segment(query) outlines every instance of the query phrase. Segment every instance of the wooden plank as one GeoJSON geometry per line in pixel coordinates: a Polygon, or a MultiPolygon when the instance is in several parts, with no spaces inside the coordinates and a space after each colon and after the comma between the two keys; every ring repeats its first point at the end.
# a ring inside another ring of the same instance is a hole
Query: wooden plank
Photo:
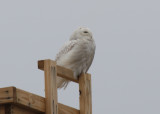
{"type": "MultiPolygon", "coordinates": [[[[25,104],[23,104],[27,106],[28,107],[25,107],[21,105],[17,104],[19,105],[12,104],[10,105],[5,105],[7,106],[3,105],[0,105],[0,114],[6,114],[5,112],[7,112],[7,114],[40,114],[44,114],[44,112],[38,112],[32,109],[28,108],[29,107],[25,104]]],[[[64,105],[60,103],[58,103],[58,114],[80,114],[80,111],[74,108],[64,105]]],[[[20,92],[22,92],[21,90],[20,92]]]]}
{"type": "Polygon", "coordinates": [[[79,83],[78,79],[75,79],[74,76],[73,71],[71,70],[58,65],[57,66],[57,71],[58,75],[57,73],[58,76],[69,80],[74,82],[79,83]]]}
{"type": "Polygon", "coordinates": [[[28,108],[31,108],[40,112],[45,112],[45,100],[44,98],[28,92],[22,91],[24,90],[17,89],[14,87],[8,87],[6,88],[0,88],[0,104],[15,103],[15,104],[22,105],[28,108]]]}
{"type": "Polygon", "coordinates": [[[45,93],[46,103],[45,101],[46,107],[46,114],[58,114],[57,94],[57,89],[56,78],[57,74],[56,70],[57,72],[56,67],[56,62],[50,60],[46,60],[44,61],[44,65],[45,81],[45,93]]]}
{"type": "MultiPolygon", "coordinates": [[[[1,92],[0,96],[3,96],[3,98],[7,98],[8,96],[12,98],[12,101],[9,100],[11,99],[1,100],[5,102],[1,102],[0,105],[1,103],[0,107],[2,110],[2,107],[1,107],[4,103],[4,105],[9,103],[14,104],[20,106],[21,106],[22,110],[24,108],[30,110],[36,110],[34,111],[44,113],[45,111],[45,98],[31,93],[25,91],[20,89],[18,89],[14,87],[8,87],[6,88],[1,88],[0,90],[0,94],[1,92]]],[[[58,112],[59,110],[58,114],[64,114],[65,111],[65,114],[79,114],[80,112],[80,111],[74,108],[58,103],[58,112]]],[[[7,112],[9,111],[10,113],[11,107],[12,106],[8,105],[7,106],[8,111],[7,112]]]]}
{"type": "Polygon", "coordinates": [[[0,104],[9,103],[13,102],[14,98],[13,100],[13,93],[14,87],[8,87],[6,88],[0,88],[0,104]]]}
{"type": "Polygon", "coordinates": [[[43,70],[44,70],[44,60],[39,60],[38,63],[38,69],[43,70]]]}
{"type": "MultiPolygon", "coordinates": [[[[74,79],[74,75],[72,70],[65,68],[61,66],[57,65],[57,76],[67,79],[74,82],[79,83],[78,79],[74,79]]],[[[44,61],[46,60],[41,60],[39,61],[38,62],[38,67],[40,70],[44,70],[44,61]]]]}
{"type": "Polygon", "coordinates": [[[16,99],[16,103],[27,107],[30,108],[31,108],[38,111],[43,112],[45,112],[45,99],[44,98],[33,94],[19,89],[16,89],[16,95],[17,93],[16,99]]]}
{"type": "Polygon", "coordinates": [[[58,106],[58,114],[80,114],[80,111],[74,108],[64,105],[59,103],[58,106]]]}
{"type": "Polygon", "coordinates": [[[80,114],[92,114],[92,101],[91,86],[91,75],[89,74],[82,74],[79,79],[79,84],[80,98],[80,114]]]}
{"type": "Polygon", "coordinates": [[[0,105],[0,114],[5,114],[5,106],[4,105],[0,105]]]}
{"type": "MultiPolygon", "coordinates": [[[[36,112],[32,110],[29,110],[25,108],[22,108],[23,107],[17,106],[17,105],[11,105],[11,114],[40,114],[41,113],[36,112]]],[[[42,114],[42,113],[41,114],[42,114]]]]}

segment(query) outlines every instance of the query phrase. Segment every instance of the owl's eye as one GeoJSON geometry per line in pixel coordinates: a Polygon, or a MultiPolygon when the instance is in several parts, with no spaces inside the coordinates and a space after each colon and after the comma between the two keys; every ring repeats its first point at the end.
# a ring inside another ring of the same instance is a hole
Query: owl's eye
{"type": "Polygon", "coordinates": [[[84,31],[84,33],[88,33],[88,31],[84,31]]]}

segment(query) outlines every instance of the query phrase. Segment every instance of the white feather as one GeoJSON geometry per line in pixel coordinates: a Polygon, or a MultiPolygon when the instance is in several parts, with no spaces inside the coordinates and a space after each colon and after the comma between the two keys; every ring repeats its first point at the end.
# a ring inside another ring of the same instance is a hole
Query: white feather
{"type": "MultiPolygon", "coordinates": [[[[63,66],[69,69],[73,70],[74,74],[74,78],[76,78],[76,80],[81,73],[86,73],[88,70],[93,60],[95,51],[95,45],[94,40],[92,36],[92,34],[88,28],[84,28],[84,27],[76,30],[72,35],[69,41],[65,43],[63,47],[62,47],[60,51],[57,55],[56,57],[56,61],[58,65],[63,66]]],[[[67,80],[59,77],[58,76],[57,83],[58,88],[67,87],[69,80],[67,80]]]]}

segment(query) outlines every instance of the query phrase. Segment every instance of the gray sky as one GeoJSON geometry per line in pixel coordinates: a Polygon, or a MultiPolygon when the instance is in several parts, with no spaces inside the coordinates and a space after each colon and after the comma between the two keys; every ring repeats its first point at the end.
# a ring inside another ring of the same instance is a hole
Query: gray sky
{"type": "MultiPolygon", "coordinates": [[[[72,32],[79,26],[85,26],[90,28],[93,33],[97,47],[94,61],[89,71],[92,75],[93,109],[93,114],[160,114],[160,67],[160,6],[159,8],[160,1],[156,0],[95,0],[83,0],[79,1],[75,0],[56,1],[30,0],[25,1],[19,0],[14,0],[10,1],[4,0],[0,2],[0,80],[0,87],[15,86],[19,88],[39,95],[44,96],[44,80],[43,72],[37,69],[37,60],[44,59],[54,59],[56,54],[61,46],[68,40],[72,32]]],[[[79,101],[78,84],[71,83],[68,88],[64,91],[63,90],[59,91],[59,102],[63,103],[76,108],[79,108],[78,99],[79,101]]]]}

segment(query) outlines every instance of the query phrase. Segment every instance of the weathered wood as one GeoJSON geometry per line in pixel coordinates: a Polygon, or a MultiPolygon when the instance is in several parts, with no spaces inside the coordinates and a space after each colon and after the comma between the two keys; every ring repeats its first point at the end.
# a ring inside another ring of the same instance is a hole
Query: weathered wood
{"type": "Polygon", "coordinates": [[[21,105],[11,104],[4,105],[6,104],[2,105],[0,105],[0,114],[45,114],[43,113],[38,112],[34,110],[29,109],[31,110],[29,110],[28,108],[21,107],[21,105]]]}
{"type": "Polygon", "coordinates": [[[57,73],[58,76],[69,80],[74,82],[79,83],[79,80],[74,78],[74,75],[72,70],[65,68],[61,66],[57,65],[57,69],[58,75],[57,73]]]}
{"type": "Polygon", "coordinates": [[[58,111],[59,113],[57,114],[80,114],[80,111],[71,107],[67,106],[64,105],[59,103],[58,106],[58,111]]]}
{"type": "Polygon", "coordinates": [[[46,112],[44,113],[49,114],[58,114],[57,93],[56,77],[57,76],[56,67],[56,62],[50,60],[46,60],[44,61],[44,65],[45,81],[45,93],[46,103],[45,101],[46,107],[46,112]]]}
{"type": "MultiPolygon", "coordinates": [[[[0,114],[44,114],[44,112],[38,112],[35,110],[30,109],[31,107],[28,108],[28,107],[25,103],[26,107],[23,106],[23,105],[11,103],[12,104],[4,105],[6,104],[0,105],[0,114]]],[[[80,114],[80,111],[76,109],[62,104],[58,103],[58,114],[80,114]]]]}
{"type": "Polygon", "coordinates": [[[43,61],[38,61],[38,68],[42,70],[44,70],[45,78],[45,98],[36,95],[13,87],[4,88],[0,88],[0,114],[40,114],[38,113],[45,114],[92,114],[92,104],[91,85],[91,75],[89,74],[82,74],[79,78],[79,80],[74,79],[73,76],[73,72],[70,70],[61,66],[56,65],[56,62],[51,60],[41,60],[43,61]],[[71,107],[58,103],[57,98],[57,86],[56,79],[57,75],[58,75],[63,78],[79,83],[80,99],[80,110],[75,109],[71,107]],[[25,111],[25,113],[22,112],[25,111]]]}
{"type": "Polygon", "coordinates": [[[13,102],[13,87],[8,87],[6,88],[0,88],[0,104],[4,103],[8,103],[13,102]]]}
{"type": "Polygon", "coordinates": [[[36,110],[40,112],[45,112],[45,100],[44,98],[33,94],[28,92],[22,91],[24,90],[17,89],[14,87],[9,87],[5,88],[0,88],[0,104],[14,103],[20,105],[22,105],[28,108],[28,107],[32,109],[36,110]]]}
{"type": "Polygon", "coordinates": [[[39,60],[38,63],[38,69],[43,70],[44,70],[44,60],[39,60]]]}
{"type": "Polygon", "coordinates": [[[16,99],[16,103],[21,105],[26,106],[35,110],[37,110],[41,112],[45,112],[45,99],[44,98],[33,94],[19,89],[16,89],[16,96],[17,94],[16,99]]]}
{"type": "Polygon", "coordinates": [[[0,114],[5,114],[5,106],[4,105],[0,105],[0,114]]]}
{"type": "MultiPolygon", "coordinates": [[[[42,97],[25,91],[20,89],[18,89],[14,87],[9,87],[5,88],[0,88],[0,93],[1,93],[0,95],[3,96],[4,99],[1,99],[0,105],[0,109],[3,109],[3,110],[0,110],[2,112],[4,112],[4,106],[5,105],[10,103],[11,104],[20,106],[23,110],[23,108],[30,110],[33,110],[33,112],[37,112],[37,114],[40,113],[44,113],[45,111],[45,98],[42,97]],[[9,99],[5,99],[9,96],[11,99],[12,97],[12,101],[9,99]]],[[[79,114],[80,111],[74,108],[69,107],[62,104],[58,103],[58,112],[59,110],[58,114],[79,114]]],[[[7,112],[10,112],[12,107],[9,105],[7,105],[7,112]]]]}
{"type": "MultiPolygon", "coordinates": [[[[79,83],[78,79],[75,79],[73,73],[73,71],[71,70],[58,65],[57,66],[57,76],[67,79],[74,82],[79,83]]],[[[38,62],[38,67],[40,70],[44,70],[44,61],[46,60],[41,60],[39,61],[38,62]]]]}
{"type": "Polygon", "coordinates": [[[82,74],[79,79],[79,84],[80,98],[80,114],[92,114],[92,102],[91,87],[91,75],[89,74],[82,74]]]}
{"type": "Polygon", "coordinates": [[[11,109],[10,107],[11,111],[10,110],[11,113],[9,114],[41,114],[32,110],[29,110],[25,108],[23,108],[19,106],[15,105],[11,105],[11,109]]]}

